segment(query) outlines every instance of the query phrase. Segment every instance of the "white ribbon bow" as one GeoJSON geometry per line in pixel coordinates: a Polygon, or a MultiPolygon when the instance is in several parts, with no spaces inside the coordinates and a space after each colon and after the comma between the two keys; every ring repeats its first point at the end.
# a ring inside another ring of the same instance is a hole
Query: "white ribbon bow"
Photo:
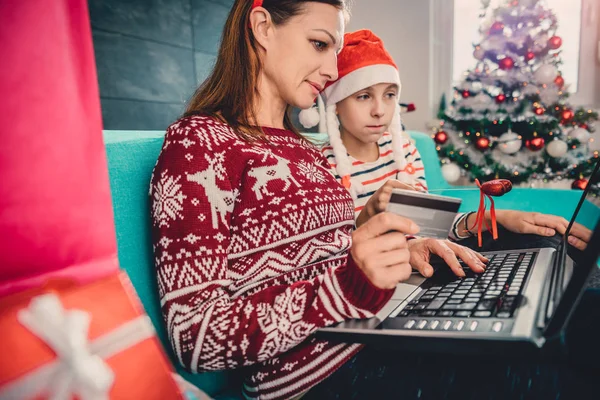
{"type": "Polygon", "coordinates": [[[80,310],[65,310],[56,294],[45,294],[32,299],[28,309],[21,310],[16,317],[21,323],[49,345],[57,355],[56,359],[33,370],[0,388],[0,400],[22,400],[47,395],[50,400],[70,400],[74,395],[83,400],[107,400],[115,378],[114,373],[103,359],[107,359],[147,339],[153,338],[156,333],[148,316],[144,314],[122,324],[113,330],[97,338],[92,343],[88,339],[88,330],[91,318],[90,313],[80,310]]]}
{"type": "Polygon", "coordinates": [[[83,400],[101,400],[108,399],[108,393],[114,382],[114,373],[101,357],[91,353],[88,341],[88,333],[91,317],[89,313],[81,310],[65,310],[56,294],[47,294],[33,298],[28,309],[21,310],[18,314],[18,320],[31,331],[43,340],[57,353],[58,363],[47,382],[51,400],[70,400],[74,394],[83,400]]]}

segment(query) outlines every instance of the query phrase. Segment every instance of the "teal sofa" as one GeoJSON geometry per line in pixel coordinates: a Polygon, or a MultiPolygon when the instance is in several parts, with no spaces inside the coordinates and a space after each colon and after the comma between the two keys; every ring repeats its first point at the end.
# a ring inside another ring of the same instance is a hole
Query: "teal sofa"
{"type": "MultiPolygon", "coordinates": [[[[177,370],[188,380],[203,390],[212,397],[220,399],[241,399],[241,386],[239,372],[210,372],[194,375],[185,372],[178,364],[171,351],[169,342],[162,321],[154,271],[151,239],[148,191],[151,173],[161,148],[164,132],[150,131],[104,131],[104,137],[107,155],[116,229],[120,266],[127,271],[153,323],[164,346],[177,370]]],[[[551,213],[569,218],[582,192],[567,190],[514,188],[512,192],[498,199],[497,204],[499,208],[508,208],[551,213]]],[[[417,132],[410,132],[423,159],[430,189],[438,193],[463,198],[462,210],[476,210],[479,199],[477,190],[454,190],[443,178],[433,140],[428,135],[417,132]]],[[[312,139],[316,141],[323,140],[322,136],[312,134],[312,139]]]]}

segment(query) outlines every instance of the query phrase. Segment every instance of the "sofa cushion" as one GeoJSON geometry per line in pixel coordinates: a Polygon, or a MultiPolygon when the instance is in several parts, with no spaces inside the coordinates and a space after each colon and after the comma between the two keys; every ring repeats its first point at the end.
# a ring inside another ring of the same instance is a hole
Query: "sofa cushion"
{"type": "Polygon", "coordinates": [[[172,362],[183,377],[214,397],[230,388],[240,388],[238,374],[229,372],[210,372],[199,374],[190,374],[183,370],[172,351],[163,322],[153,261],[148,191],[151,174],[163,142],[164,132],[150,131],[104,131],[104,138],[107,154],[110,183],[115,221],[119,262],[122,269],[126,270],[172,362]]]}

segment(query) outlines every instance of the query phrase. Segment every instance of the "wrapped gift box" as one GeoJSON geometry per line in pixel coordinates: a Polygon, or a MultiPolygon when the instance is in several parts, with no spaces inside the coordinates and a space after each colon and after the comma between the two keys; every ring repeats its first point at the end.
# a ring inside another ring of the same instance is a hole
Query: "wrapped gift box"
{"type": "Polygon", "coordinates": [[[152,324],[143,309],[128,278],[123,271],[90,284],[80,285],[60,281],[42,288],[0,299],[0,330],[3,334],[0,343],[0,399],[7,399],[159,399],[178,399],[183,398],[172,375],[173,370],[155,334],[152,324]]]}

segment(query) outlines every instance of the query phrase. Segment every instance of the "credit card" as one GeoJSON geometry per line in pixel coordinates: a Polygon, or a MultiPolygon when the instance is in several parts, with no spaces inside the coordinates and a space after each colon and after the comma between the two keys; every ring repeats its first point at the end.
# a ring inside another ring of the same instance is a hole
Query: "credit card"
{"type": "Polygon", "coordinates": [[[441,239],[447,239],[453,223],[461,204],[461,199],[457,198],[401,189],[394,189],[392,193],[391,198],[386,210],[410,219],[421,228],[417,236],[441,239]]]}

